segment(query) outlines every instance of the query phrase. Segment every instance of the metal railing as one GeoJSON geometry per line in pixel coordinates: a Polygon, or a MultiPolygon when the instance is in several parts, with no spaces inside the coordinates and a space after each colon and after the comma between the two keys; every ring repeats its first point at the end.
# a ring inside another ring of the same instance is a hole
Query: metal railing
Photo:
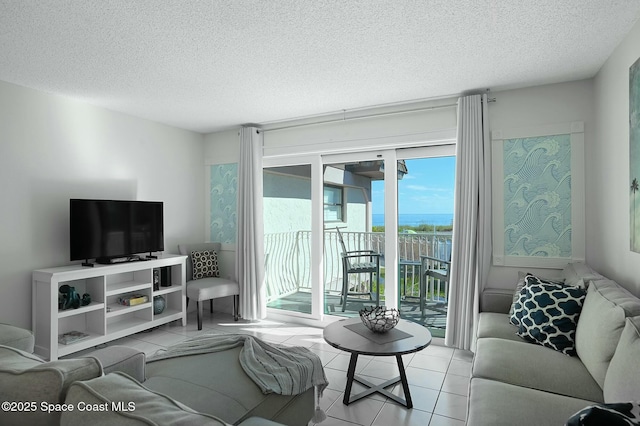
{"type": "MultiPolygon", "coordinates": [[[[311,231],[296,231],[294,232],[270,234],[265,234],[265,278],[267,293],[267,300],[271,301],[296,292],[311,290],[311,231]]],[[[402,297],[419,297],[420,256],[424,255],[449,260],[451,253],[451,232],[433,232],[435,233],[398,234],[399,261],[399,275],[402,297]]],[[[340,294],[342,287],[342,277],[341,248],[336,231],[327,230],[324,234],[324,291],[330,294],[340,294]]],[[[381,285],[384,281],[384,265],[385,237],[384,233],[368,232],[343,232],[342,233],[347,250],[372,250],[381,254],[381,285]]],[[[443,291],[439,282],[428,286],[427,300],[442,300],[443,291]]],[[[363,287],[368,287],[368,282],[357,283],[363,287]]],[[[446,299],[446,287],[444,293],[446,299]]]]}

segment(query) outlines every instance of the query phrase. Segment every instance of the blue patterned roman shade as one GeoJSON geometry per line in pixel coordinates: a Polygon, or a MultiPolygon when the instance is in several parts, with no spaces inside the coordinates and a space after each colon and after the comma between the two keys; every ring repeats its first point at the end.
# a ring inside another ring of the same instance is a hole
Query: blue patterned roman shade
{"type": "Polygon", "coordinates": [[[493,199],[494,265],[555,268],[562,267],[568,262],[584,260],[584,170],[583,123],[577,122],[543,126],[538,129],[518,129],[504,132],[496,131],[493,135],[493,199]]]}

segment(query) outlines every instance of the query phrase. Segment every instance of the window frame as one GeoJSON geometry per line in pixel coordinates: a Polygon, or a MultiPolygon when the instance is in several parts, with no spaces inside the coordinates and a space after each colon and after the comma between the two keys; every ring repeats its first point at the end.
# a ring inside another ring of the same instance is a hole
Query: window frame
{"type": "Polygon", "coordinates": [[[328,184],[324,183],[323,186],[323,219],[325,223],[343,223],[347,222],[347,212],[345,199],[346,195],[346,187],[344,186],[333,184],[328,184]],[[341,203],[339,204],[325,203],[324,201],[325,189],[330,188],[336,189],[340,191],[340,197],[341,203]],[[330,220],[326,217],[327,209],[326,211],[327,206],[339,206],[338,213],[339,211],[338,218],[330,220]]]}

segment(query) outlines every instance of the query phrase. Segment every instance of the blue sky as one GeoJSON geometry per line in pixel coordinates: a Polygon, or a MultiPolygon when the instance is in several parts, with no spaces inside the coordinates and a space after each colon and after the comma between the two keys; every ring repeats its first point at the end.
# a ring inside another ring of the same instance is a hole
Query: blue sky
{"type": "MultiPolygon", "coordinates": [[[[399,183],[399,214],[452,214],[454,203],[455,161],[455,156],[445,157],[406,160],[408,173],[399,183]]],[[[384,181],[373,181],[372,186],[372,208],[373,214],[384,214],[384,181]]]]}

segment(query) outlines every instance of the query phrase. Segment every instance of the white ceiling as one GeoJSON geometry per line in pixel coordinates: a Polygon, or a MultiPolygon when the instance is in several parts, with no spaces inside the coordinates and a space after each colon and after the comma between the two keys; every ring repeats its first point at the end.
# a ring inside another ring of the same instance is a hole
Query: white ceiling
{"type": "Polygon", "coordinates": [[[206,133],[246,123],[262,123],[371,106],[454,95],[470,90],[490,88],[494,90],[592,78],[631,28],[640,14],[640,0],[278,0],[0,0],[0,80],[78,99],[99,106],[183,128],[206,133]]]}

